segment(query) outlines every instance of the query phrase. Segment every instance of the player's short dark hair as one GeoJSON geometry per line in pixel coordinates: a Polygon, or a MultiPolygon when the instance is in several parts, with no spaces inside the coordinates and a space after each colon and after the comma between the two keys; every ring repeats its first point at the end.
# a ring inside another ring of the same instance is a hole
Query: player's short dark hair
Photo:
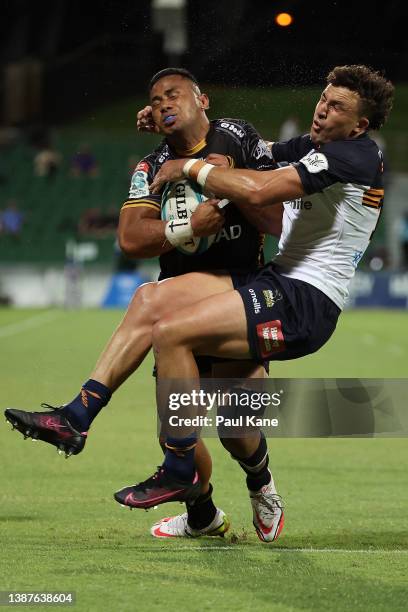
{"type": "Polygon", "coordinates": [[[157,81],[164,77],[174,75],[179,75],[191,81],[199,88],[199,83],[193,74],[186,69],[182,68],[174,67],[170,67],[159,71],[151,79],[149,85],[149,92],[157,81]]]}
{"type": "Polygon", "coordinates": [[[394,93],[394,87],[391,82],[384,77],[381,73],[370,68],[364,65],[347,65],[335,67],[327,76],[327,83],[333,85],[347,88],[358,93],[361,100],[360,112],[370,120],[369,129],[379,129],[385,122],[392,108],[394,93]]]}

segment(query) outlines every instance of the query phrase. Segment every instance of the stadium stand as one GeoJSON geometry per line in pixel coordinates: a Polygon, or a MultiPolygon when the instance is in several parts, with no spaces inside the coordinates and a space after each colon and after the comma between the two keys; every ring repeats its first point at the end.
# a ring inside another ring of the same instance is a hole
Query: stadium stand
{"type": "MultiPolygon", "coordinates": [[[[135,139],[122,135],[112,141],[112,135],[96,133],[90,138],[100,169],[100,175],[96,178],[70,176],[69,171],[70,161],[79,141],[75,135],[56,138],[57,146],[63,157],[61,168],[52,178],[35,177],[33,170],[33,150],[26,144],[17,144],[7,151],[6,180],[0,186],[0,208],[2,209],[10,198],[17,200],[19,208],[24,214],[25,221],[19,240],[13,243],[0,234],[0,261],[5,262],[56,263],[65,261],[65,242],[70,239],[87,240],[87,238],[78,236],[78,222],[84,211],[90,208],[99,208],[103,212],[115,205],[119,211],[122,202],[126,196],[129,178],[128,160],[131,155],[139,158],[146,153],[146,147],[135,146],[135,139]]],[[[114,236],[103,238],[91,238],[98,241],[99,263],[112,259],[114,236]]]]}

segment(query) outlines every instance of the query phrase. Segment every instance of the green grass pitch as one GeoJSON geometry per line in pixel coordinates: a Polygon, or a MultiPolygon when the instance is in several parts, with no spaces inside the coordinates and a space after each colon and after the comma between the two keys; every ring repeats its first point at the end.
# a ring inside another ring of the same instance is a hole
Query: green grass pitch
{"type": "MultiPolygon", "coordinates": [[[[157,518],[182,511],[182,505],[174,504],[147,512],[125,510],[113,501],[112,493],[120,487],[146,477],[162,459],[155,435],[154,397],[150,357],[141,369],[117,394],[94,425],[84,453],[68,460],[58,456],[54,448],[39,442],[35,444],[0,423],[1,488],[0,493],[0,590],[76,591],[76,611],[192,610],[361,611],[407,610],[408,534],[408,439],[279,439],[269,442],[272,470],[286,505],[286,527],[275,545],[262,544],[251,526],[251,513],[242,473],[216,440],[208,440],[214,458],[214,499],[229,515],[233,526],[227,538],[161,541],[150,537],[149,527],[157,518]]],[[[123,313],[119,311],[85,311],[81,312],[1,310],[0,315],[0,382],[2,406],[38,409],[42,400],[55,405],[70,400],[88,375],[99,353],[123,313]]],[[[407,316],[404,312],[352,311],[343,314],[334,337],[318,354],[290,363],[273,364],[271,373],[279,377],[407,377],[408,358],[407,316]]]]}

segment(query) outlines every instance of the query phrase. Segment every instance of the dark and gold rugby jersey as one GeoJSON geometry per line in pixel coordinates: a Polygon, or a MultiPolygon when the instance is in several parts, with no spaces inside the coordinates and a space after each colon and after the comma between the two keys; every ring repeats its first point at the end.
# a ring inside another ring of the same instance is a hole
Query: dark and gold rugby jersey
{"type": "MultiPolygon", "coordinates": [[[[231,167],[261,170],[270,170],[276,167],[269,149],[252,125],[240,119],[218,119],[210,122],[210,128],[205,139],[189,151],[174,151],[165,138],[156,149],[138,164],[132,177],[128,200],[124,203],[123,208],[146,206],[161,211],[161,194],[155,195],[149,193],[149,186],[162,165],[168,160],[188,157],[204,159],[212,152],[227,156],[231,167]]],[[[217,235],[215,241],[206,252],[196,255],[186,255],[175,249],[161,256],[160,261],[161,272],[160,279],[193,271],[221,269],[249,271],[263,264],[263,248],[264,236],[248,222],[236,206],[231,202],[225,209],[226,217],[224,226],[217,235]]]]}

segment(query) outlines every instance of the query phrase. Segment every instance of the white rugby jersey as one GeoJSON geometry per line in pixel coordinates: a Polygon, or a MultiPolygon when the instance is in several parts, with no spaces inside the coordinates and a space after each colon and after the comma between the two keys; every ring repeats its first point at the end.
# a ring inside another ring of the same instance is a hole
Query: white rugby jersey
{"type": "Polygon", "coordinates": [[[283,275],[305,281],[322,291],[342,309],[348,295],[348,286],[358,264],[368,245],[379,219],[384,195],[382,176],[383,170],[382,154],[377,145],[366,133],[357,138],[331,142],[315,148],[309,136],[301,136],[282,143],[274,143],[272,147],[273,156],[276,162],[289,162],[296,168],[300,176],[306,195],[296,200],[284,202],[283,228],[279,244],[279,251],[273,260],[283,275]]]}

